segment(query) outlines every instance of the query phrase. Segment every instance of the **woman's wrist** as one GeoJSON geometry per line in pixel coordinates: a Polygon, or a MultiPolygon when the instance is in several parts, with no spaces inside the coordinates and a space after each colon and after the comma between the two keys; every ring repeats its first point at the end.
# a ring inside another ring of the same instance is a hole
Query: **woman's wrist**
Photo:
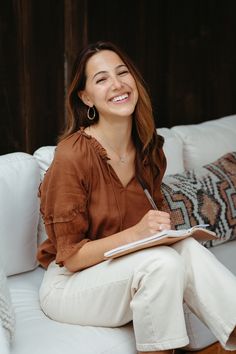
{"type": "Polygon", "coordinates": [[[135,225],[133,226],[128,229],[127,230],[127,243],[133,242],[140,238],[137,228],[137,226],[135,225]]]}

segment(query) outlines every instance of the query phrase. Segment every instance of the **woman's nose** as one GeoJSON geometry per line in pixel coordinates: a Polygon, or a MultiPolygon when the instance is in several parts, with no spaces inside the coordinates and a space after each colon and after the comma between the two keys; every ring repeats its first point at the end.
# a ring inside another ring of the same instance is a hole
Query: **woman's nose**
{"type": "Polygon", "coordinates": [[[122,82],[119,77],[115,76],[112,78],[112,84],[113,88],[117,89],[121,88],[122,84],[122,82]]]}

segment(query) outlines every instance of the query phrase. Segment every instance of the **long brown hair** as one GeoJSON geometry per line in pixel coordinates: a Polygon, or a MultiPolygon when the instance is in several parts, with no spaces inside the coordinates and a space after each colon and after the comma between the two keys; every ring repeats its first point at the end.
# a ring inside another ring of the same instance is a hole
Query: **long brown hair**
{"type": "Polygon", "coordinates": [[[86,81],[86,65],[89,59],[95,54],[103,50],[109,50],[115,52],[125,64],[135,80],[139,96],[133,116],[132,137],[137,150],[138,159],[136,160],[137,166],[141,170],[140,165],[150,164],[153,177],[154,178],[159,174],[160,166],[160,162],[158,150],[163,144],[163,138],[157,135],[156,132],[152,108],[151,102],[146,85],[141,75],[129,57],[114,44],[110,42],[105,42],[99,41],[84,48],[77,57],[72,72],[72,78],[67,97],[68,116],[65,129],[63,133],[59,138],[59,141],[65,138],[76,131],[81,127],[86,127],[97,122],[99,118],[98,113],[95,108],[96,114],[95,119],[92,121],[87,118],[87,110],[88,108],[78,96],[78,92],[85,89],[86,81]]]}

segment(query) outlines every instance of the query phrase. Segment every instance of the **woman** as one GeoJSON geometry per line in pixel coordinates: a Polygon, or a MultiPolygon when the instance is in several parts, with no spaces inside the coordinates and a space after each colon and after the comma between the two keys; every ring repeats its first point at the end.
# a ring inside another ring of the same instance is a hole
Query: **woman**
{"type": "Polygon", "coordinates": [[[139,251],[111,261],[104,261],[104,253],[110,249],[171,227],[170,216],[162,210],[162,199],[160,187],[166,164],[162,148],[163,138],[156,134],[150,100],[142,78],[128,57],[111,43],[98,42],[85,48],[77,58],[68,97],[69,107],[68,124],[59,144],[53,161],[40,188],[41,210],[45,222],[48,238],[39,248],[38,259],[47,270],[40,291],[41,308],[49,317],[58,321],[84,325],[115,327],[133,321],[137,349],[139,353],[172,353],[173,348],[182,347],[188,344],[183,308],[183,299],[210,328],[225,348],[236,348],[233,337],[236,320],[236,300],[230,295],[236,292],[236,278],[216,260],[208,251],[192,238],[181,241],[171,247],[161,246],[139,251]],[[142,184],[147,187],[158,208],[154,210],[143,191],[142,184]],[[225,287],[229,290],[227,303],[222,304],[219,292],[225,287]],[[216,291],[215,277],[219,278],[216,291]]]}

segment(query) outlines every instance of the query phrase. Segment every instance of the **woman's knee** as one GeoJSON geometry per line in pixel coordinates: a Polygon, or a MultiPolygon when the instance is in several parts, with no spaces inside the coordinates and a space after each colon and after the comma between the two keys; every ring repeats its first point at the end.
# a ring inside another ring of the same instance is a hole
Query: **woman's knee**
{"type": "Polygon", "coordinates": [[[157,275],[164,274],[169,277],[175,277],[179,274],[183,273],[184,269],[183,261],[182,260],[180,256],[175,250],[170,247],[160,247],[162,248],[156,250],[155,254],[149,257],[139,264],[138,271],[142,270],[143,271],[149,273],[157,273],[157,275]]]}
{"type": "Polygon", "coordinates": [[[182,259],[178,253],[172,249],[171,248],[171,252],[165,253],[164,252],[160,258],[160,266],[165,273],[168,277],[170,280],[171,276],[173,278],[178,276],[178,274],[181,275],[184,271],[184,267],[182,259]]]}
{"type": "Polygon", "coordinates": [[[206,250],[204,246],[202,245],[192,237],[189,237],[172,245],[172,248],[181,255],[184,254],[188,255],[189,256],[194,253],[199,252],[206,252],[206,250]]]}

